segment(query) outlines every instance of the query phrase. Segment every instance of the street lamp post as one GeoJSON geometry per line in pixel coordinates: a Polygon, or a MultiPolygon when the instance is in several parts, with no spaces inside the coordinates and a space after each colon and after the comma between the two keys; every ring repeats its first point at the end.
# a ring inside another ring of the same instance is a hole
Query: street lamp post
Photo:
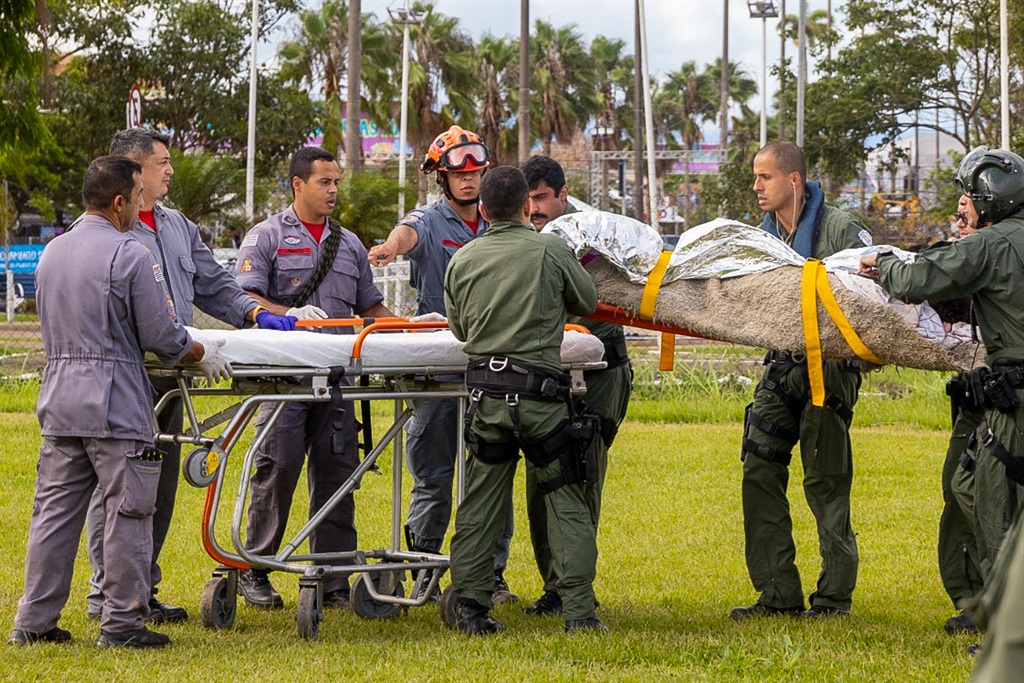
{"type": "Polygon", "coordinates": [[[411,8],[411,0],[405,0],[404,7],[400,9],[388,7],[388,12],[394,22],[403,26],[402,77],[400,113],[400,130],[398,182],[399,186],[398,209],[398,219],[404,218],[405,212],[406,153],[407,138],[408,92],[410,26],[421,22],[423,18],[422,13],[414,12],[411,8]]]}
{"type": "Polygon", "coordinates": [[[760,147],[764,147],[767,143],[767,120],[766,116],[767,104],[767,60],[766,37],[766,22],[768,18],[774,18],[778,16],[778,12],[774,5],[773,0],[747,0],[750,17],[762,19],[762,72],[761,95],[760,140],[760,147]]]}

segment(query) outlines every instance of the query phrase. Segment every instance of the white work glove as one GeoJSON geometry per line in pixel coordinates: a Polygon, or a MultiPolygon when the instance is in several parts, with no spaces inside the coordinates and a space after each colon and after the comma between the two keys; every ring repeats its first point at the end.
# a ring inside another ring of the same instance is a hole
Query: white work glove
{"type": "Polygon", "coordinates": [[[444,315],[434,312],[424,314],[415,316],[410,318],[410,322],[418,323],[421,322],[447,322],[447,318],[444,315]]]}
{"type": "Polygon", "coordinates": [[[233,371],[231,365],[223,356],[220,351],[225,342],[222,338],[214,341],[204,343],[205,352],[203,358],[196,363],[199,370],[211,384],[221,380],[225,380],[230,379],[233,371]]]}
{"type": "Polygon", "coordinates": [[[285,315],[294,317],[300,320],[317,320],[326,319],[330,316],[322,309],[313,305],[307,305],[297,308],[289,308],[285,315]]]}

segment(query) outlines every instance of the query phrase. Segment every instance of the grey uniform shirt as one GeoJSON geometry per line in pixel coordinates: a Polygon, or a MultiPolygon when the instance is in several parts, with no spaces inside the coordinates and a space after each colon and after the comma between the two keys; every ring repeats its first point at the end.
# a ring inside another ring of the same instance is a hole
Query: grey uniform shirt
{"type": "Polygon", "coordinates": [[[193,345],[188,333],[170,317],[171,300],[164,285],[164,273],[151,252],[129,234],[119,232],[105,217],[87,215],[69,232],[53,240],[43,252],[36,272],[38,309],[47,360],[36,412],[45,437],[69,436],[151,441],[154,433],[151,392],[143,361],[143,351],[153,352],[168,365],[178,361],[193,345]]]}
{"type": "Polygon", "coordinates": [[[180,212],[163,206],[158,203],[154,205],[154,218],[157,228],[156,233],[139,219],[132,233],[139,241],[150,249],[163,270],[172,296],[178,321],[183,325],[193,325],[193,304],[212,317],[237,327],[246,326],[246,314],[259,304],[242,289],[227,270],[216,262],[210,249],[202,242],[198,227],[180,212]]]}
{"type": "MultiPolygon", "coordinates": [[[[239,251],[236,266],[238,284],[246,290],[253,291],[273,302],[290,306],[316,271],[322,249],[331,233],[330,227],[325,227],[319,245],[298,218],[292,206],[255,226],[247,233],[239,251]]],[[[319,306],[332,318],[347,318],[362,312],[381,302],[384,298],[374,283],[366,249],[352,232],[342,228],[341,243],[331,268],[305,304],[319,306]]],[[[325,327],[320,331],[329,333],[352,333],[352,328],[325,327]]]]}
{"type": "Polygon", "coordinates": [[[445,197],[429,206],[409,212],[398,224],[407,226],[416,231],[418,236],[417,244],[405,255],[411,262],[411,284],[417,291],[418,304],[417,315],[433,312],[446,314],[444,295],[444,278],[449,262],[458,249],[485,232],[489,224],[480,215],[478,226],[475,232],[467,225],[445,197]]]}

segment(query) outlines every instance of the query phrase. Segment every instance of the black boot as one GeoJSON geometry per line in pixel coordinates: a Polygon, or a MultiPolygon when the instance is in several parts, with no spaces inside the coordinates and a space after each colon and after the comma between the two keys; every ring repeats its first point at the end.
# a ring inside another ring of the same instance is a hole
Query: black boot
{"type": "Polygon", "coordinates": [[[283,600],[269,581],[268,572],[262,570],[253,569],[241,571],[238,573],[237,588],[238,594],[242,595],[246,604],[261,609],[284,609],[283,600]]]}
{"type": "Polygon", "coordinates": [[[470,600],[459,598],[456,609],[457,618],[456,625],[459,630],[472,635],[483,635],[498,632],[505,630],[505,626],[492,617],[488,608],[470,600]]]}
{"type": "Polygon", "coordinates": [[[538,600],[525,608],[524,613],[528,615],[541,616],[556,616],[562,613],[562,600],[557,592],[546,590],[538,600]]]}

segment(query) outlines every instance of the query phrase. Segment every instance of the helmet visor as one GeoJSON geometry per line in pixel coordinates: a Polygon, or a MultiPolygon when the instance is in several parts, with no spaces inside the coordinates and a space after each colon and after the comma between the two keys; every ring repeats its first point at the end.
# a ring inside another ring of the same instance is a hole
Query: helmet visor
{"type": "Polygon", "coordinates": [[[464,143],[448,150],[442,157],[442,165],[447,171],[475,170],[486,167],[489,160],[489,155],[486,147],[480,143],[464,143]]]}

